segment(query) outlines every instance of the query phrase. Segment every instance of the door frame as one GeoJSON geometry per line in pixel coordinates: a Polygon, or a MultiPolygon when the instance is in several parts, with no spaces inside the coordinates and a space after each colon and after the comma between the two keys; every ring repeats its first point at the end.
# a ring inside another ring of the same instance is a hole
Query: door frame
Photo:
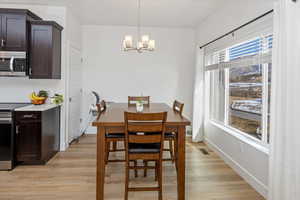
{"type": "MultiPolygon", "coordinates": [[[[70,104],[69,100],[70,96],[70,81],[71,65],[70,67],[71,61],[71,49],[73,49],[79,52],[81,56],[81,60],[82,58],[82,48],[79,46],[75,44],[70,41],[67,41],[67,60],[66,79],[66,88],[67,88],[65,93],[66,95],[65,102],[66,100],[66,115],[65,122],[66,126],[65,131],[65,138],[64,138],[66,150],[68,148],[70,144],[69,139],[69,120],[70,104]]],[[[82,103],[80,105],[82,108],[82,103]]],[[[82,86],[81,89],[83,89],[82,86]]],[[[82,64],[82,61],[81,62],[82,64]]],[[[81,66],[82,68],[82,65],[81,66]]]]}

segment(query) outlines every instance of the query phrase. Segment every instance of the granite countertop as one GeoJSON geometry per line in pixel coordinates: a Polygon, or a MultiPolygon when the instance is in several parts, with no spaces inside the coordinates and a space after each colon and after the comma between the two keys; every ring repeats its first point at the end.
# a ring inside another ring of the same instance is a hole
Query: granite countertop
{"type": "Polygon", "coordinates": [[[51,104],[35,105],[31,104],[33,105],[30,105],[22,107],[15,109],[15,111],[39,111],[43,112],[41,111],[46,111],[60,106],[61,105],[51,104]]]}

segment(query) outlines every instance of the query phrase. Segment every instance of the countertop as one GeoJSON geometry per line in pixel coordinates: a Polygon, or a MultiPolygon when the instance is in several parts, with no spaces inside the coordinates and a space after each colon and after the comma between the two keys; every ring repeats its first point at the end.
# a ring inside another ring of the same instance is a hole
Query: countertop
{"type": "Polygon", "coordinates": [[[43,112],[41,111],[46,111],[60,106],[61,105],[51,104],[45,104],[41,105],[30,105],[22,107],[15,109],[15,111],[39,111],[43,112]]]}

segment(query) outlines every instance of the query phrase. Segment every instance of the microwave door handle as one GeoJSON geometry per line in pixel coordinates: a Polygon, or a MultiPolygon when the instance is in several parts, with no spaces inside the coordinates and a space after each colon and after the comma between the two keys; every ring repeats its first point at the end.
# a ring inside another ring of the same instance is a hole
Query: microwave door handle
{"type": "Polygon", "coordinates": [[[14,57],[12,56],[10,60],[10,71],[13,72],[14,71],[13,67],[14,61],[14,57]]]}

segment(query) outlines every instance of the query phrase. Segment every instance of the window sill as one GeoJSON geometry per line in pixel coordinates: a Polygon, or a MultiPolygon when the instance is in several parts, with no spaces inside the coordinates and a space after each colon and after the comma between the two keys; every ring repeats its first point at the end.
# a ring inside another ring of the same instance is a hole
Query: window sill
{"type": "Polygon", "coordinates": [[[268,147],[261,144],[256,140],[242,134],[235,130],[217,122],[210,120],[209,119],[209,123],[216,127],[220,128],[228,134],[229,134],[243,142],[266,154],[269,155],[269,149],[268,147]]]}

